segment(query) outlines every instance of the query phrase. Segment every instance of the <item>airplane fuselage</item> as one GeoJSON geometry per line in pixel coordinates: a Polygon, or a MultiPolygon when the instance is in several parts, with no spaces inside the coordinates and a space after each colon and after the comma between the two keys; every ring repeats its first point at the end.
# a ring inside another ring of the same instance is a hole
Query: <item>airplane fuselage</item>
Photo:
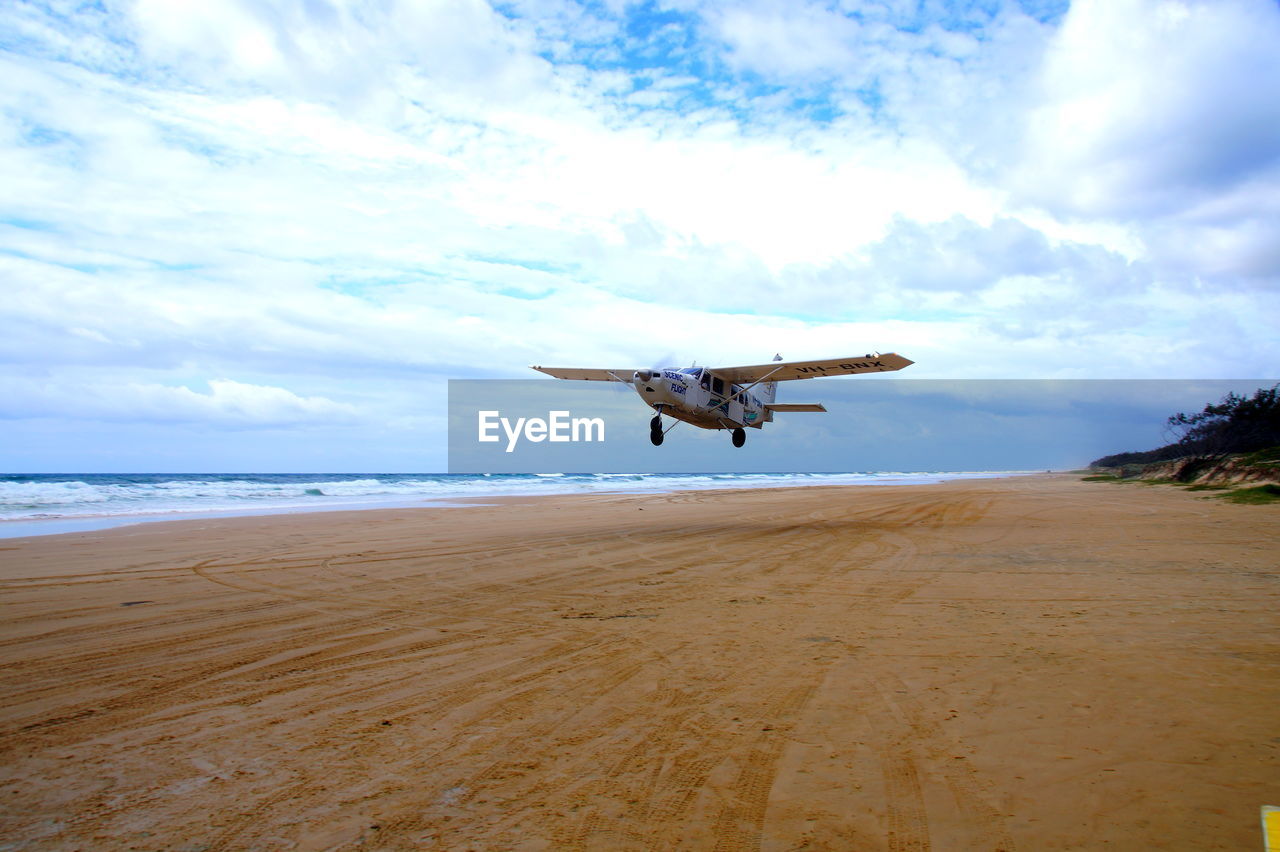
{"type": "Polygon", "coordinates": [[[676,424],[664,426],[663,415],[706,429],[729,431],[733,446],[741,448],[746,440],[746,427],[759,429],[777,413],[826,412],[821,403],[778,403],[776,399],[778,382],[842,375],[900,370],[914,362],[894,353],[871,353],[861,356],[784,362],[779,354],[770,362],[743,366],[630,369],[555,367],[533,366],[535,370],[560,379],[617,382],[631,385],[655,413],[650,422],[650,440],[657,447],[663,443],[665,433],[676,424]]]}
{"type": "Polygon", "coordinates": [[[632,384],[644,401],[658,412],[702,428],[713,429],[761,428],[763,423],[772,420],[772,412],[765,409],[765,401],[758,396],[763,386],[745,388],[721,379],[705,368],[693,367],[683,369],[637,370],[632,384]]]}

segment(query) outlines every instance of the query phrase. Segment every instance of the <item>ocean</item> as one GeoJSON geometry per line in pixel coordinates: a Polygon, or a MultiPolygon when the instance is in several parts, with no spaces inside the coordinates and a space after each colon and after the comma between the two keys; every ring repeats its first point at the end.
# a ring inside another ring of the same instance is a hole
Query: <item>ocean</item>
{"type": "Polygon", "coordinates": [[[819,473],[533,474],[0,474],[0,537],[88,530],[148,521],[312,511],[467,504],[490,497],[596,493],[653,493],[695,489],[857,485],[921,484],[964,478],[982,478],[1012,475],[1007,472],[880,472],[872,473],[819,473]]]}

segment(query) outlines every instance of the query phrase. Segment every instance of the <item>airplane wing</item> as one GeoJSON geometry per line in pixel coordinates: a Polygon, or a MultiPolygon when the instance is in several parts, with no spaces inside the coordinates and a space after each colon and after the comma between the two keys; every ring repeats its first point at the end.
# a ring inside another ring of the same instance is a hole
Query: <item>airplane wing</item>
{"type": "Polygon", "coordinates": [[[598,368],[565,368],[533,366],[531,368],[560,379],[600,381],[616,381],[626,383],[630,383],[636,368],[627,368],[614,370],[598,368]]]}
{"type": "Polygon", "coordinates": [[[764,405],[765,410],[781,413],[796,412],[827,412],[827,410],[821,403],[769,403],[764,405]]]}
{"type": "Polygon", "coordinates": [[[808,361],[777,361],[759,365],[719,368],[708,368],[714,375],[736,384],[745,384],[763,381],[769,382],[898,370],[915,363],[893,352],[875,355],[808,361]]]}

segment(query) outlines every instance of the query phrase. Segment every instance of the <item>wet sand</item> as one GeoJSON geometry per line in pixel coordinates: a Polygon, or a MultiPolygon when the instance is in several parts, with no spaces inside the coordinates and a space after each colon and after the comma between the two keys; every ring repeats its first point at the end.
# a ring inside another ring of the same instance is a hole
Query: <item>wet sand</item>
{"type": "Polygon", "coordinates": [[[1280,803],[1280,509],[1219,503],[1175,488],[1087,483],[1066,475],[936,485],[538,498],[483,508],[398,510],[181,522],[0,542],[0,849],[384,849],[1260,849],[1259,806],[1280,803]]]}

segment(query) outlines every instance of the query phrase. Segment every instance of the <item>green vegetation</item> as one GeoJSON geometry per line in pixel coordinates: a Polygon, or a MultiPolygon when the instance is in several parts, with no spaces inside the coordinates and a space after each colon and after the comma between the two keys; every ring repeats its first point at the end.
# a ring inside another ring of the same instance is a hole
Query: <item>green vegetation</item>
{"type": "MultiPolygon", "coordinates": [[[[1181,487],[1190,492],[1227,492],[1207,495],[1214,499],[1221,499],[1236,503],[1259,505],[1280,502],[1280,485],[1269,483],[1257,486],[1243,488],[1225,484],[1198,483],[1168,478],[1140,478],[1136,475],[1127,476],[1104,473],[1083,476],[1081,481],[1133,484],[1145,486],[1162,485],[1172,485],[1181,487]]],[[[1280,448],[1267,451],[1276,454],[1280,448]]]]}
{"type": "Polygon", "coordinates": [[[1125,477],[1112,474],[1096,474],[1082,477],[1082,481],[1142,485],[1140,486],[1169,485],[1179,486],[1190,492],[1228,492],[1209,495],[1212,499],[1221,499],[1236,503],[1257,505],[1280,502],[1280,485],[1269,483],[1253,487],[1241,488],[1229,485],[1202,483],[1195,484],[1168,478],[1151,478],[1125,477]]]}
{"type": "Polygon", "coordinates": [[[1236,489],[1229,493],[1220,495],[1215,495],[1215,499],[1223,499],[1234,503],[1251,504],[1263,504],[1280,502],[1280,485],[1268,483],[1260,486],[1236,489]]]}
{"type": "Polygon", "coordinates": [[[1257,467],[1265,467],[1280,468],[1280,446],[1274,446],[1269,448],[1250,453],[1240,459],[1241,464],[1257,467]]]}
{"type": "Polygon", "coordinates": [[[1141,478],[1135,475],[1095,474],[1082,477],[1082,481],[1093,482],[1104,482],[1140,485],[1144,486],[1159,485],[1173,485],[1186,486],[1190,484],[1173,479],[1167,478],[1141,478]]]}

